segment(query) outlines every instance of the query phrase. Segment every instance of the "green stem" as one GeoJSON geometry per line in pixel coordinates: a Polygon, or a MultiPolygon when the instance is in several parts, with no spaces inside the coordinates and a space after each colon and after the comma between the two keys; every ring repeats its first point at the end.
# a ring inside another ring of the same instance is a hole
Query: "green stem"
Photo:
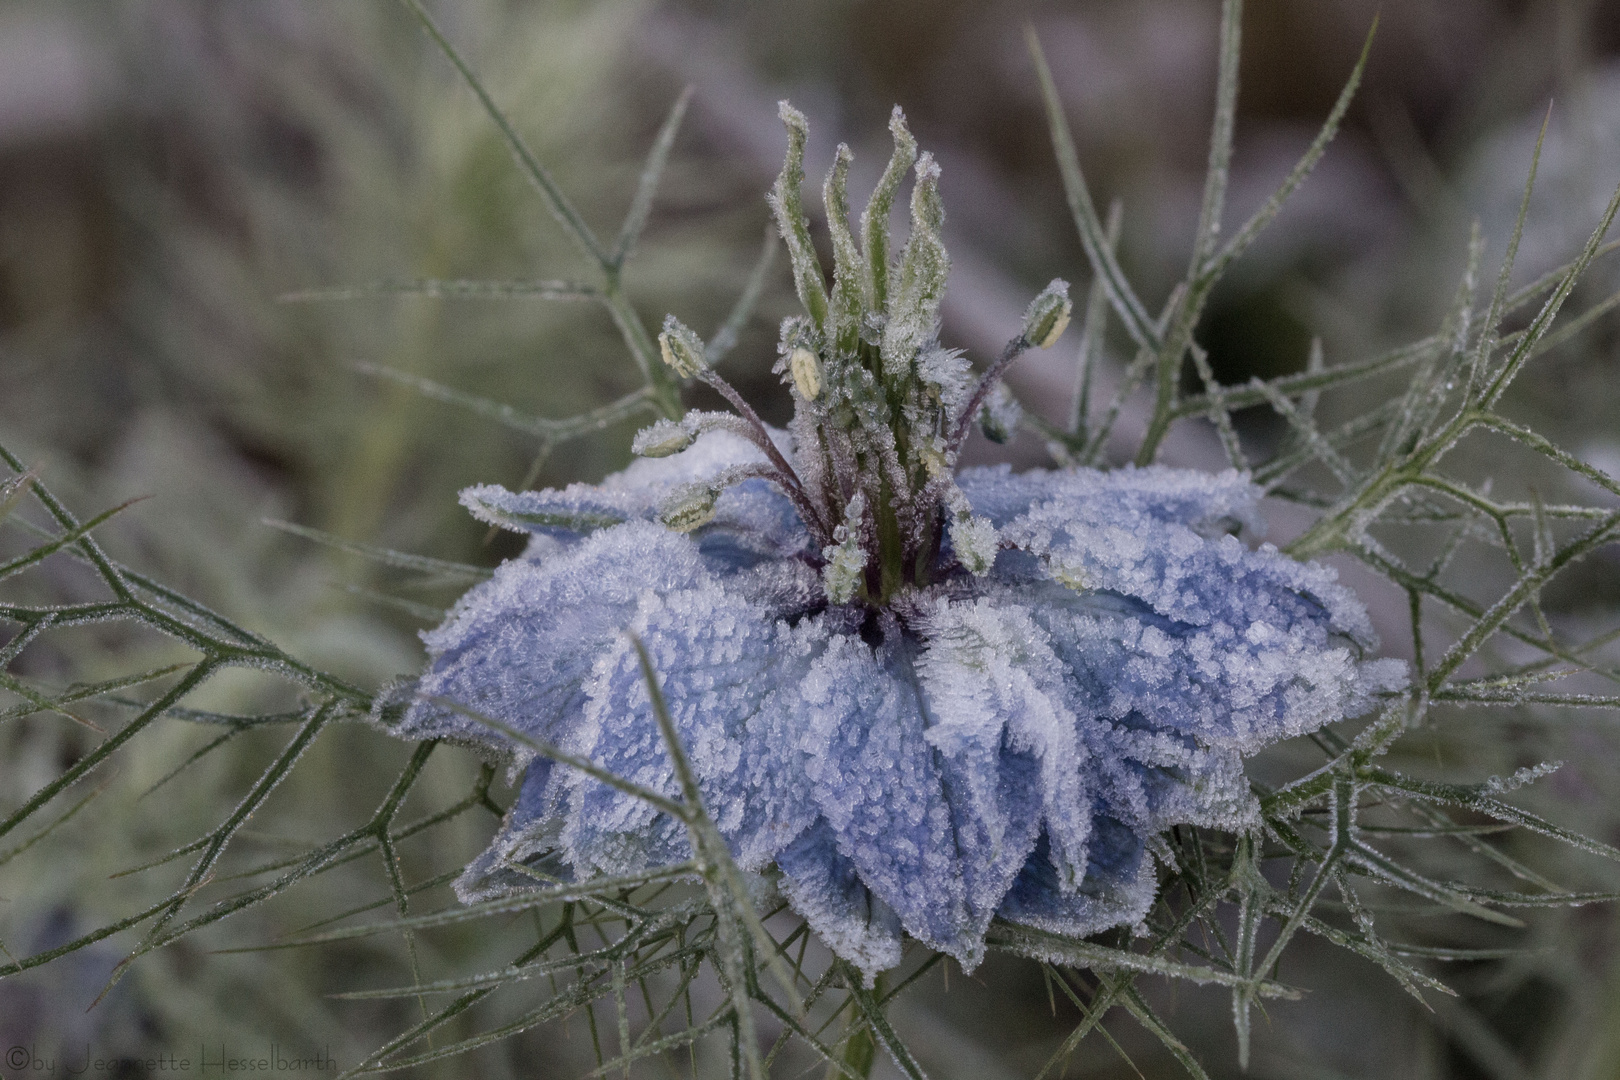
{"type": "MultiPolygon", "coordinates": [[[[864,1022],[860,1009],[853,1009],[845,1031],[854,1030],[844,1039],[844,1048],[841,1060],[829,1063],[826,1075],[828,1080],[847,1080],[851,1077],[869,1078],[875,1062],[877,1044],[872,1028],[864,1022]]],[[[883,976],[879,975],[873,992],[881,1000],[883,996],[883,976]]]]}
{"type": "Polygon", "coordinates": [[[880,480],[880,495],[877,510],[877,520],[879,545],[877,570],[879,575],[878,598],[880,605],[885,605],[904,582],[904,543],[894,502],[896,497],[885,474],[880,480]]]}
{"type": "Polygon", "coordinates": [[[829,1066],[829,1079],[847,1080],[849,1075],[865,1078],[869,1077],[875,1060],[876,1043],[869,1028],[863,1027],[846,1041],[842,1063],[846,1071],[842,1073],[835,1067],[829,1066]]]}
{"type": "Polygon", "coordinates": [[[635,309],[625,297],[616,273],[609,278],[604,294],[604,302],[620,332],[630,349],[640,371],[648,383],[649,391],[658,409],[665,418],[678,420],[684,413],[678,384],[661,361],[658,348],[635,309]]]}

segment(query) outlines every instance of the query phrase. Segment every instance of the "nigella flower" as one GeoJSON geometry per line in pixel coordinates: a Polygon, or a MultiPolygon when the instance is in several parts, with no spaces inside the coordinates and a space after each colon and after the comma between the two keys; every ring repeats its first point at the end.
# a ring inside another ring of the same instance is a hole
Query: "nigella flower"
{"type": "Polygon", "coordinates": [[[532,867],[573,880],[638,872],[691,858],[685,827],[643,802],[543,757],[442,703],[447,699],[673,797],[678,790],[628,631],[646,646],[710,812],[742,869],[777,872],[781,892],[834,951],[871,975],[898,963],[904,934],[975,965],[994,917],[1080,937],[1142,920],[1156,895],[1152,838],[1176,823],[1243,831],[1258,823],[1241,759],[1268,744],[1361,712],[1405,677],[1399,661],[1361,659],[1375,643],[1364,610],[1328,569],[1240,543],[1230,528],[1251,515],[1259,492],[1243,475],[1160,468],[1012,473],[1006,468],[955,470],[957,452],[975,418],[995,433],[1017,421],[997,389],[1001,371],[1025,348],[1052,344],[1069,318],[1066,285],[1056,281],[1031,304],[1023,331],[982,378],[935,339],[948,259],[939,239],[938,169],[894,115],[895,151],[855,235],[847,223],[844,146],[825,185],[837,271],[828,290],[799,201],[805,120],[784,104],[791,150],[771,197],[806,313],[783,324],[778,367],[796,402],[789,431],[771,431],[707,364],[702,341],[672,319],[659,340],[669,365],[722,391],[738,414],[696,413],[643,430],[635,445],[645,458],[599,485],[520,493],[475,486],[461,500],[478,518],[534,534],[528,550],[464,596],[444,624],[425,636],[432,659],[395,731],[413,738],[455,738],[505,755],[527,771],[500,833],[456,885],[465,901],[534,885],[532,867]],[[886,229],[891,202],[914,163],[910,240],[891,260],[886,229]]]}

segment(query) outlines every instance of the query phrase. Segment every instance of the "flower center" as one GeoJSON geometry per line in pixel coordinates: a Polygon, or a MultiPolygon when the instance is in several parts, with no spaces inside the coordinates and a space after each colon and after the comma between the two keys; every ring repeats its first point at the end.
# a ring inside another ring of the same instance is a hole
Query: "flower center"
{"type": "Polygon", "coordinates": [[[784,102],[779,112],[790,136],[787,157],[770,197],[805,314],[783,322],[777,367],[795,400],[793,462],[786,461],[749,405],[708,366],[703,341],[670,316],[659,339],[664,358],[682,377],[700,379],[722,392],[738,415],[690,413],[679,425],[665,421],[638,436],[638,453],[678,453],[701,429],[723,427],[742,433],[763,450],[770,464],[733,470],[674,497],[662,516],[671,527],[690,529],[704,525],[723,486],[754,475],[768,478],[791,498],[820,551],[817,562],[830,603],[884,606],[899,592],[957,572],[987,573],[999,546],[991,522],[975,515],[954,479],[958,452],[976,416],[989,436],[1005,441],[1017,423],[1016,406],[999,382],[1008,364],[1030,346],[1049,347],[1063,331],[1071,312],[1066,283],[1056,279],[1029,305],[1023,329],[978,379],[962,353],[938,344],[939,312],[950,262],[939,232],[945,216],[938,189],[939,168],[929,153],[919,154],[898,107],[890,120],[895,149],[861,218],[859,240],[850,227],[847,194],[849,147],[840,145],[823,189],[835,263],[831,289],[815,252],[801,198],[807,125],[804,116],[784,102]],[[914,169],[909,236],[898,257],[891,257],[887,220],[907,171],[914,169]]]}

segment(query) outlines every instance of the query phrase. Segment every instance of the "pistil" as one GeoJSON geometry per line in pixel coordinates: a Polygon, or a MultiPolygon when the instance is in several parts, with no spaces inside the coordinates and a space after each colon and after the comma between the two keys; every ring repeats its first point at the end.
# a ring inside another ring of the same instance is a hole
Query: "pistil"
{"type": "Polygon", "coordinates": [[[663,518],[673,526],[692,530],[707,522],[724,485],[748,477],[766,477],[793,502],[813,542],[810,561],[820,567],[828,602],[885,609],[902,590],[924,587],[943,573],[987,574],[999,549],[996,530],[989,520],[977,516],[953,479],[958,451],[979,414],[985,411],[987,431],[1005,437],[1016,422],[1017,408],[992,397],[1011,362],[1031,347],[1049,347],[1063,331],[1070,312],[1066,283],[1055,279],[1030,305],[1021,331],[977,381],[962,354],[938,345],[939,309],[950,261],[940,236],[944,215],[938,189],[940,169],[929,154],[919,155],[898,108],[891,120],[895,151],[862,217],[859,243],[850,228],[846,181],[853,154],[841,144],[823,186],[835,263],[831,289],[816,255],[801,202],[805,118],[783,102],[780,113],[789,133],[789,154],[769,199],[788,250],[805,315],[783,323],[777,369],[795,398],[793,461],[782,452],[757,414],[728,382],[710,369],[703,341],[671,316],[659,340],[664,359],[682,377],[702,381],[725,397],[737,414],[692,414],[679,425],[654,425],[637,440],[647,453],[677,453],[699,430],[724,426],[757,445],[767,462],[672,496],[663,518]],[[890,259],[887,219],[905,172],[914,165],[916,179],[910,199],[911,234],[896,258],[890,259]],[[954,563],[940,563],[947,539],[954,563]]]}

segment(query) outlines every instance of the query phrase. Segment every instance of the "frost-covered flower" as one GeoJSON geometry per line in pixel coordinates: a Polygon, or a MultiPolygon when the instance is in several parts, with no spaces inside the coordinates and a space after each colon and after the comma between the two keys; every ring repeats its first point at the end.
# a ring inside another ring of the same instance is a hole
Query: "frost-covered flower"
{"type": "Polygon", "coordinates": [[[850,153],[842,146],[825,187],[838,266],[829,292],[799,202],[804,119],[784,105],[791,151],[772,198],[807,315],[784,323],[778,368],[797,405],[789,431],[770,431],[707,365],[702,342],[671,319],[660,342],[670,365],[726,393],[739,414],[694,413],[649,427],[636,442],[645,459],[598,485],[525,492],[475,486],[461,500],[478,518],[534,534],[528,550],[467,594],[427,642],[432,659],[395,731],[413,738],[455,738],[505,755],[527,771],[500,833],[456,886],[467,901],[534,884],[521,865],[576,879],[638,872],[691,858],[685,827],[647,804],[532,751],[442,703],[450,700],[660,792],[679,793],[628,630],[646,646],[712,817],[744,870],[778,870],[781,891],[833,950],[870,975],[899,963],[903,934],[975,965],[993,917],[1078,936],[1141,921],[1155,897],[1152,837],[1175,823],[1243,830],[1258,823],[1241,759],[1270,743],[1364,711],[1374,695],[1404,681],[1399,661],[1361,659],[1375,643],[1364,610],[1328,569],[1240,543],[1232,526],[1251,517],[1259,492],[1243,475],[1160,468],[1014,473],[1005,468],[956,470],[956,454],[975,418],[1005,428],[1006,404],[993,393],[1004,366],[1030,345],[1050,345],[1068,319],[1067,287],[1056,281],[1031,304],[1024,330],[983,378],[935,338],[946,271],[935,163],[917,153],[898,110],[891,125],[897,148],[854,238],[843,192],[850,153]],[[910,238],[896,260],[888,255],[888,208],[914,161],[910,238]]]}

